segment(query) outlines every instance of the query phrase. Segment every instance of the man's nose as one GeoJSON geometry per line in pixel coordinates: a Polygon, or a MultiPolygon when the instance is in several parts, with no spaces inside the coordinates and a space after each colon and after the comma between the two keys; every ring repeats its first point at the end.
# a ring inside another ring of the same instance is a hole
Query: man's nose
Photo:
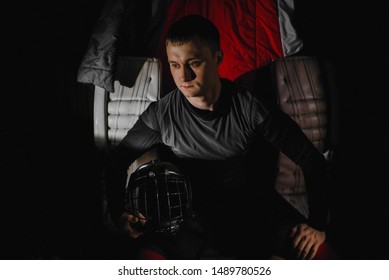
{"type": "Polygon", "coordinates": [[[196,78],[196,75],[189,65],[185,65],[183,68],[183,78],[184,82],[190,81],[196,78]]]}

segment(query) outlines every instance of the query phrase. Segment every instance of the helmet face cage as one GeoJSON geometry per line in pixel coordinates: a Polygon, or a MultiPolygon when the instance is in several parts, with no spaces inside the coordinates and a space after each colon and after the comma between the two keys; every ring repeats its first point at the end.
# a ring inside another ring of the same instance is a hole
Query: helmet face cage
{"type": "Polygon", "coordinates": [[[144,232],[158,232],[168,234],[176,234],[180,228],[183,221],[191,214],[192,206],[192,197],[190,184],[186,177],[173,164],[166,162],[152,161],[139,167],[131,176],[126,191],[126,208],[129,213],[139,218],[142,222],[144,232]]]}

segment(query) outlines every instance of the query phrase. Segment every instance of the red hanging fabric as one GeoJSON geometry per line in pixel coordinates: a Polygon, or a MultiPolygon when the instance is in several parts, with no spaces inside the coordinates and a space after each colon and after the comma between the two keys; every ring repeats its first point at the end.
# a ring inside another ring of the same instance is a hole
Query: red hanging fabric
{"type": "MultiPolygon", "coordinates": [[[[200,0],[192,1],[172,0],[168,10],[167,16],[161,37],[160,45],[158,49],[158,56],[162,60],[164,80],[164,93],[166,93],[175,87],[169,72],[169,68],[166,60],[165,45],[165,40],[167,31],[173,22],[186,15],[191,14],[200,14],[210,19],[220,31],[221,47],[224,53],[223,63],[219,67],[221,76],[232,80],[236,79],[242,75],[266,65],[275,59],[285,56],[283,44],[292,40],[299,41],[297,37],[293,39],[284,40],[282,30],[288,29],[293,31],[293,27],[289,17],[280,17],[280,8],[279,1],[275,0],[222,0],[204,1],[200,0]]],[[[293,0],[286,0],[285,2],[293,3],[293,0]]],[[[289,13],[294,12],[291,8],[289,13]]],[[[291,35],[295,35],[292,31],[291,35]]]]}

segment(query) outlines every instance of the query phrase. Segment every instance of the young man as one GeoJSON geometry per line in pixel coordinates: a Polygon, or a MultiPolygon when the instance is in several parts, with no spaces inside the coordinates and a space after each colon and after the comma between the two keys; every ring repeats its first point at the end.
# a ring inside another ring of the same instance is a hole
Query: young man
{"type": "Polygon", "coordinates": [[[220,47],[218,30],[208,19],[197,15],[190,15],[182,18],[172,25],[166,38],[166,50],[171,73],[177,88],[149,106],[113,153],[108,167],[108,196],[112,219],[128,236],[141,240],[148,239],[135,229],[136,218],[126,213],[124,205],[124,190],[127,166],[139,156],[155,145],[162,144],[168,147],[175,156],[171,158],[191,181],[196,218],[185,227],[179,235],[168,240],[152,237],[153,246],[168,258],[202,258],[209,247],[223,256],[246,259],[252,258],[257,259],[274,257],[308,259],[314,258],[319,246],[326,240],[327,209],[326,205],[327,167],[326,161],[292,119],[278,109],[268,109],[249,91],[228,80],[220,78],[218,68],[223,59],[223,53],[220,47]],[[267,187],[261,180],[261,170],[252,161],[252,150],[262,143],[258,138],[264,138],[302,167],[309,195],[310,216],[306,220],[273,189],[267,187]]]}

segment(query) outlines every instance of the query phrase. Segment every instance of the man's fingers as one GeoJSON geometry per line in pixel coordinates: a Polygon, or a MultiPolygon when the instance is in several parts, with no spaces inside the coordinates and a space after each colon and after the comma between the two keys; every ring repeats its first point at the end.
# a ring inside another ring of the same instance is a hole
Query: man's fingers
{"type": "MultiPolygon", "coordinates": [[[[292,238],[298,238],[299,235],[300,237],[302,230],[302,224],[297,224],[299,225],[294,226],[292,229],[290,236],[292,238]]],[[[296,243],[296,245],[295,248],[297,245],[296,243]]]]}
{"type": "Polygon", "coordinates": [[[142,224],[142,226],[145,222],[145,220],[136,216],[127,213],[123,213],[125,214],[122,214],[121,218],[123,222],[123,229],[129,236],[133,238],[137,238],[141,235],[144,233],[137,227],[139,220],[142,224]]]}
{"type": "Polygon", "coordinates": [[[316,254],[316,253],[318,249],[318,245],[315,243],[310,249],[308,255],[307,253],[306,259],[310,259],[309,260],[313,259],[316,254]]]}
{"type": "Polygon", "coordinates": [[[305,243],[304,247],[301,248],[298,254],[298,259],[305,260],[303,259],[307,259],[307,257],[309,254],[311,250],[312,246],[310,242],[305,242],[305,243]]]}
{"type": "Polygon", "coordinates": [[[136,223],[140,220],[137,216],[129,215],[128,222],[132,223],[130,224],[135,224],[136,223]]]}
{"type": "Polygon", "coordinates": [[[304,247],[306,242],[304,242],[306,237],[301,230],[301,228],[299,225],[298,227],[295,234],[292,238],[293,238],[293,247],[299,250],[303,248],[304,247]]]}
{"type": "Polygon", "coordinates": [[[311,227],[306,224],[299,224],[292,228],[290,236],[292,240],[291,240],[294,251],[295,256],[298,259],[313,259],[315,256],[320,245],[325,241],[326,237],[325,232],[318,231],[311,227]]]}
{"type": "Polygon", "coordinates": [[[299,244],[296,244],[295,248],[298,260],[299,259],[300,259],[306,246],[307,246],[307,242],[305,238],[306,237],[301,237],[298,243],[299,244]]]}

